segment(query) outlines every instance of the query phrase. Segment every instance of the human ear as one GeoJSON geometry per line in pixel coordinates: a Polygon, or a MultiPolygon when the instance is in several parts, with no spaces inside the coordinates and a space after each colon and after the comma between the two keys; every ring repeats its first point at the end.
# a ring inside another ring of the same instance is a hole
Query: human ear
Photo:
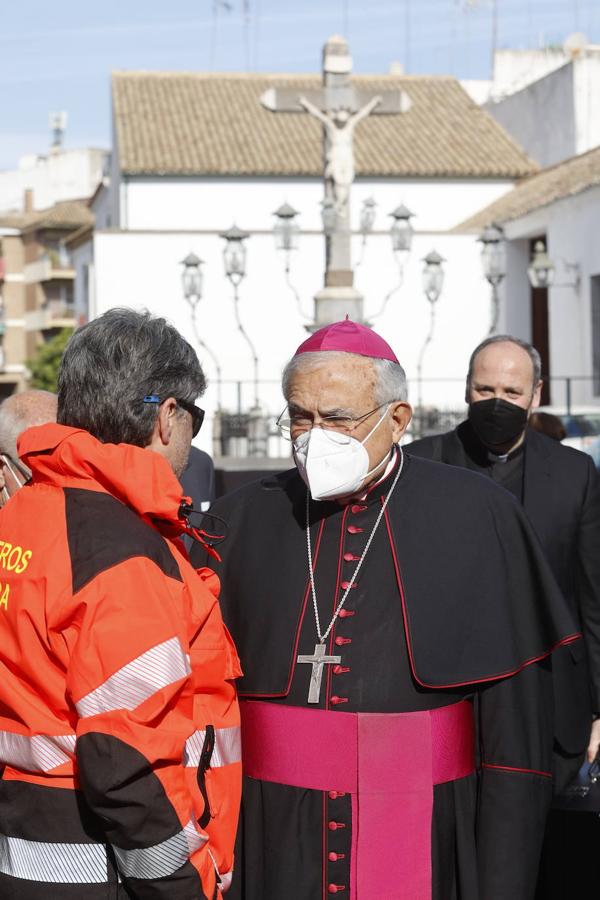
{"type": "Polygon", "coordinates": [[[411,406],[407,402],[399,401],[392,405],[391,410],[392,437],[393,443],[398,443],[408,427],[412,418],[413,411],[411,406]]]}
{"type": "Polygon", "coordinates": [[[169,397],[160,405],[157,418],[155,429],[162,445],[167,446],[170,442],[173,434],[174,418],[178,413],[177,402],[174,397],[169,397]]]}

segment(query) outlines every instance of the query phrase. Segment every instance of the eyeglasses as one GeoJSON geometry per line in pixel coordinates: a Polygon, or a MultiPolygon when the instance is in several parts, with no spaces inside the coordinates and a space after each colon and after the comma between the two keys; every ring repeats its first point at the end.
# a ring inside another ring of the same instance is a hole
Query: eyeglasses
{"type": "MultiPolygon", "coordinates": [[[[356,417],[350,416],[339,416],[335,415],[322,417],[318,424],[325,432],[332,431],[338,434],[345,434],[349,436],[355,431],[359,424],[383,407],[388,405],[394,401],[386,401],[364,414],[356,417]]],[[[287,406],[277,420],[276,424],[283,438],[287,440],[293,440],[292,432],[301,433],[312,428],[315,424],[313,419],[302,415],[288,416],[284,415],[289,411],[287,406]]]]}
{"type": "MultiPolygon", "coordinates": [[[[177,398],[174,398],[178,406],[190,414],[192,418],[192,431],[193,437],[197,436],[203,423],[205,415],[205,411],[194,403],[177,398]]],[[[143,402],[159,405],[163,402],[157,395],[151,394],[143,398],[143,402]]]]}

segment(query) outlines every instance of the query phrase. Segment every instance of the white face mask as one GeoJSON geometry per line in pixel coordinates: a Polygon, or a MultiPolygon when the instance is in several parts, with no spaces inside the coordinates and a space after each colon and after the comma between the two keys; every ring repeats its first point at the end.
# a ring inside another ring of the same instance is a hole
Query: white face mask
{"type": "Polygon", "coordinates": [[[386,456],[373,469],[369,470],[369,457],[364,445],[382,422],[391,404],[388,404],[379,420],[362,442],[349,435],[317,426],[301,434],[293,443],[294,457],[299,473],[309,489],[314,500],[323,500],[352,494],[358,490],[366,478],[375,472],[385,462],[386,456]]]}

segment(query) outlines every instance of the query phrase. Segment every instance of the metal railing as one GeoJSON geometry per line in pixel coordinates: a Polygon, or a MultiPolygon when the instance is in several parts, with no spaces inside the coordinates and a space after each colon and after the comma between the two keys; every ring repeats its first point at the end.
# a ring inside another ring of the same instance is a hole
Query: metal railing
{"type": "MultiPolygon", "coordinates": [[[[253,380],[223,380],[220,385],[221,407],[212,415],[214,455],[223,457],[286,458],[290,456],[290,443],[282,438],[276,426],[276,421],[285,405],[278,379],[258,381],[259,406],[254,405],[255,384],[253,380]]],[[[465,418],[468,409],[464,398],[465,382],[463,378],[424,378],[419,385],[416,380],[409,380],[409,401],[415,403],[418,396],[422,397],[422,404],[413,406],[413,419],[406,435],[408,440],[452,430],[465,418]]],[[[600,409],[600,381],[590,376],[569,375],[550,377],[551,407],[562,413],[571,414],[581,407],[600,409]]]]}

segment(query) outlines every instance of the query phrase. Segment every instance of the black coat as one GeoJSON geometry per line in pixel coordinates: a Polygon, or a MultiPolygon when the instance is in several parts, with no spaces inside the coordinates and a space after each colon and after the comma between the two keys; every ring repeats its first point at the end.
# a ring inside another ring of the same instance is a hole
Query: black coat
{"type": "MultiPolygon", "coordinates": [[[[585,641],[561,649],[552,657],[555,701],[555,735],[560,748],[568,755],[581,754],[587,746],[592,710],[600,713],[600,487],[598,475],[591,457],[529,429],[525,439],[523,497],[524,509],[537,534],[547,559],[585,641]]],[[[463,423],[454,431],[416,441],[406,447],[410,455],[436,460],[455,466],[468,467],[467,450],[470,428],[469,423],[463,423]]]]}

